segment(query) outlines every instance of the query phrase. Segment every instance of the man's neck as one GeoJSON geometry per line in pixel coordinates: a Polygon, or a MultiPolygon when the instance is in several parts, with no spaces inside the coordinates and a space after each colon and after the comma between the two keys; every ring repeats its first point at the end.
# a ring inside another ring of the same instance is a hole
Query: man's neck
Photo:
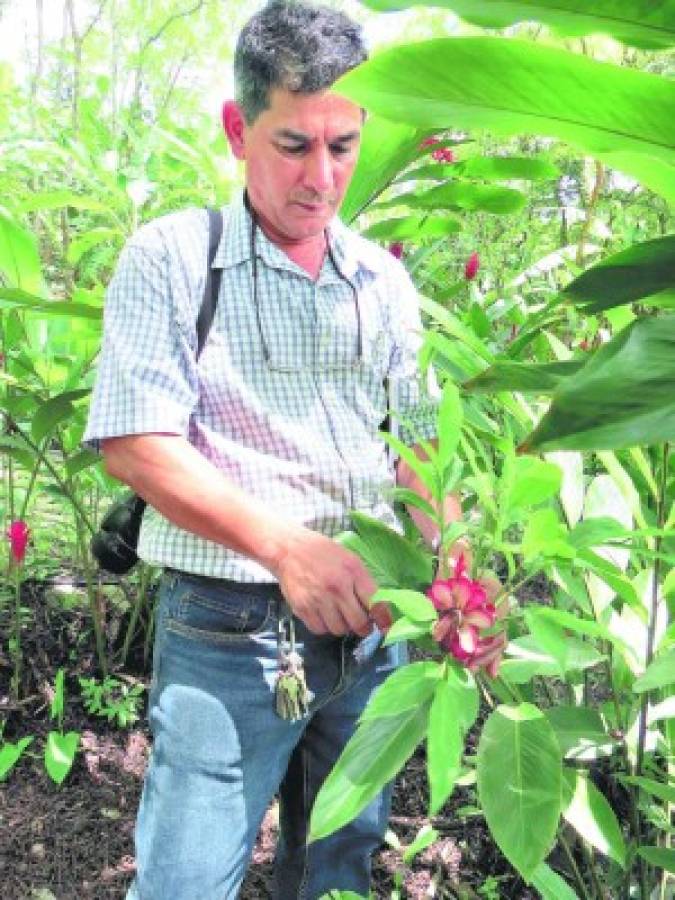
{"type": "Polygon", "coordinates": [[[266,238],[283,252],[295,263],[309,274],[312,279],[316,281],[322,268],[327,248],[327,236],[325,232],[300,240],[293,240],[278,231],[256,212],[255,216],[257,227],[262,231],[266,238]]]}

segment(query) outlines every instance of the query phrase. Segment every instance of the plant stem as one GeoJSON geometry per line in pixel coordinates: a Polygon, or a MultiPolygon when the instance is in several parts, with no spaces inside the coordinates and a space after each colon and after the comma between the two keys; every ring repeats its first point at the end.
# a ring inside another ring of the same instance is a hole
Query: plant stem
{"type": "Polygon", "coordinates": [[[108,676],[109,670],[103,631],[103,627],[94,580],[94,576],[88,555],[85,535],[83,529],[83,523],[76,511],[75,520],[77,540],[85,575],[86,588],[88,601],[92,616],[98,662],[104,678],[108,676]]]}
{"type": "Polygon", "coordinates": [[[566,856],[572,870],[579,889],[584,900],[592,900],[588,892],[586,885],[577,865],[568,842],[560,828],[558,834],[558,840],[566,856]]]}
{"type": "Polygon", "coordinates": [[[20,686],[22,663],[21,638],[21,569],[20,565],[15,563],[15,608],[14,612],[15,622],[14,621],[15,629],[13,655],[13,671],[11,681],[11,692],[13,701],[18,704],[20,697],[20,686]]]}

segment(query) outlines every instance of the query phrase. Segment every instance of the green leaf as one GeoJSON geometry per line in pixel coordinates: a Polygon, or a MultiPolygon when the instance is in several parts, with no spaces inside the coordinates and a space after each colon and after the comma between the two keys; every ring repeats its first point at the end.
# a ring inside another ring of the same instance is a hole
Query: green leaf
{"type": "Polygon", "coordinates": [[[403,861],[406,865],[410,865],[417,854],[433,844],[440,834],[429,825],[425,825],[420,830],[413,841],[405,849],[402,855],[403,861]]]}
{"type": "Polygon", "coordinates": [[[21,738],[16,744],[5,742],[0,749],[0,781],[5,780],[10,772],[18,761],[23,753],[33,740],[33,736],[21,738]]]}
{"type": "Polygon", "coordinates": [[[48,317],[56,316],[77,319],[77,318],[98,321],[102,321],[103,307],[69,300],[65,301],[50,300],[39,297],[20,289],[14,288],[0,288],[0,307],[19,308],[48,317]]]}
{"type": "Polygon", "coordinates": [[[675,438],[675,315],[638,319],[598,350],[581,370],[564,381],[554,393],[551,406],[535,430],[523,443],[520,450],[547,449],[602,450],[664,442],[675,438]]]}
{"type": "Polygon", "coordinates": [[[549,851],[555,839],[561,804],[561,754],[554,732],[544,715],[533,705],[526,703],[516,707],[499,706],[489,717],[483,729],[478,750],[477,781],[480,800],[491,832],[500,849],[528,883],[549,851]]]}
{"type": "Polygon", "coordinates": [[[433,561],[431,553],[419,547],[386,525],[363,513],[352,511],[350,517],[359,537],[364,543],[366,550],[365,562],[384,574],[384,580],[379,581],[375,579],[380,587],[399,587],[428,588],[433,576],[433,561]]]}
{"type": "Polygon", "coordinates": [[[559,706],[545,710],[545,714],[556,735],[563,757],[570,759],[583,760],[594,759],[599,755],[608,755],[614,747],[614,742],[609,736],[598,712],[587,707],[559,706]]]}
{"type": "Polygon", "coordinates": [[[675,874],[675,849],[657,847],[653,846],[641,846],[637,848],[637,853],[651,865],[669,872],[675,874]]]}
{"type": "Polygon", "coordinates": [[[419,155],[419,146],[427,131],[374,117],[369,117],[362,130],[358,163],[340,208],[340,217],[349,224],[392,182],[396,175],[419,155]]]}
{"type": "Polygon", "coordinates": [[[665,784],[655,780],[640,776],[633,776],[623,775],[619,777],[622,782],[633,785],[636,785],[648,793],[669,804],[675,805],[675,784],[665,784]]]}
{"type": "Polygon", "coordinates": [[[558,518],[554,510],[549,508],[532,511],[527,520],[522,541],[522,550],[527,561],[540,556],[547,558],[553,558],[557,557],[565,559],[574,558],[575,550],[567,540],[567,531],[558,518]]]}
{"type": "Polygon", "coordinates": [[[557,167],[547,159],[534,157],[494,157],[484,156],[471,158],[454,163],[451,167],[457,176],[461,177],[491,181],[500,180],[513,180],[544,181],[559,177],[560,173],[557,167]]]}
{"type": "Polygon", "coordinates": [[[543,861],[537,868],[532,876],[531,883],[536,890],[541,894],[542,900],[579,900],[578,896],[564,880],[543,861]]]}
{"type": "Polygon", "coordinates": [[[386,680],[386,687],[376,691],[362,713],[360,721],[387,716],[396,716],[404,710],[413,708],[431,699],[441,677],[441,665],[432,661],[421,661],[405,665],[394,671],[386,680]]]}
{"type": "Polygon", "coordinates": [[[430,631],[429,623],[425,623],[415,622],[403,616],[394,622],[388,630],[384,639],[384,646],[389,646],[401,641],[413,641],[428,636],[430,631]]]}
{"type": "Polygon", "coordinates": [[[80,734],[76,732],[68,732],[67,734],[51,731],[48,735],[44,757],[45,767],[52,780],[57,784],[61,784],[72,767],[79,743],[80,734]]]}
{"type": "Polygon", "coordinates": [[[643,675],[636,680],[633,685],[633,691],[637,693],[645,692],[675,684],[675,647],[673,647],[654,658],[643,675]]]}
{"type": "Polygon", "coordinates": [[[559,493],[562,482],[562,472],[557,465],[532,457],[519,457],[513,461],[513,471],[504,495],[501,500],[503,514],[507,516],[520,509],[536,506],[550,499],[559,493]]]}
{"type": "Polygon", "coordinates": [[[659,75],[622,68],[561,50],[518,40],[487,37],[457,37],[401,45],[380,53],[337,81],[335,90],[383,117],[428,129],[489,129],[493,134],[536,134],[564,140],[586,153],[597,156],[613,155],[612,166],[638,178],[660,161],[663,168],[659,180],[662,194],[675,200],[675,183],[671,173],[675,162],[675,93],[669,80],[659,75]],[[448,76],[448,72],[462,72],[461,78],[448,76]]]}
{"type": "Polygon", "coordinates": [[[448,217],[424,215],[411,215],[403,218],[389,218],[371,225],[363,234],[367,237],[377,240],[406,241],[416,244],[430,239],[453,235],[459,232],[461,226],[458,220],[448,217]]]}
{"type": "Polygon", "coordinates": [[[52,432],[62,422],[72,417],[75,413],[74,401],[88,395],[89,389],[82,389],[62,393],[50,399],[39,405],[35,413],[31,427],[31,432],[34,442],[39,443],[52,432]]]}
{"type": "Polygon", "coordinates": [[[438,432],[438,465],[442,471],[454,460],[461,435],[463,419],[463,408],[458,389],[449,379],[444,385],[442,398],[439,405],[437,422],[438,432]]]}
{"type": "Polygon", "coordinates": [[[626,849],[620,826],[608,802],[585,773],[572,769],[565,769],[563,773],[563,816],[570,825],[575,828],[582,838],[601,853],[612,858],[624,869],[626,861],[626,849]]]}
{"type": "Polygon", "coordinates": [[[8,284],[12,288],[18,288],[27,292],[39,292],[43,290],[44,285],[36,239],[33,233],[23,228],[0,209],[0,273],[4,275],[8,284]]]}
{"type": "Polygon", "coordinates": [[[585,314],[594,314],[620,305],[637,301],[649,302],[649,298],[673,287],[675,283],[675,234],[635,244],[627,249],[612,255],[587,270],[567,285],[561,296],[582,307],[585,314]]]}
{"type": "Polygon", "coordinates": [[[74,454],[67,459],[65,465],[67,474],[69,478],[73,478],[82,471],[100,462],[100,457],[94,452],[84,449],[74,454]]]}
{"type": "MultiPolygon", "coordinates": [[[[355,733],[345,747],[335,766],[321,788],[311,813],[309,841],[313,841],[328,836],[352,820],[402,768],[426,733],[430,700],[394,715],[367,719],[359,724],[355,733]]],[[[386,690],[386,681],[377,692],[386,690]]]]}
{"type": "Polygon", "coordinates": [[[380,202],[372,209],[381,209],[402,206],[414,209],[425,209],[434,210],[445,209],[455,211],[480,211],[495,214],[508,214],[521,210],[527,201],[525,195],[515,189],[498,186],[476,184],[460,181],[453,181],[422,192],[416,191],[397,195],[388,200],[380,202]]]}
{"type": "Polygon", "coordinates": [[[655,3],[651,0],[597,0],[592,5],[583,0],[482,0],[481,4],[473,0],[364,0],[365,5],[377,11],[399,10],[418,5],[444,7],[452,10],[468,23],[490,28],[505,28],[517,23],[535,21],[545,24],[565,38],[597,33],[606,34],[632,46],[652,49],[672,46],[675,42],[675,6],[671,0],[655,3]]]}
{"type": "Polygon", "coordinates": [[[505,361],[496,363],[478,375],[463,384],[465,390],[476,393],[491,393],[508,390],[526,393],[548,394],[554,392],[565,379],[579,371],[586,361],[586,359],[549,363],[534,363],[530,364],[505,361]]]}
{"type": "Polygon", "coordinates": [[[385,588],[377,591],[370,600],[371,604],[382,602],[389,603],[410,620],[417,623],[429,623],[437,620],[437,614],[430,599],[423,594],[414,591],[401,589],[400,590],[385,588]]]}
{"type": "Polygon", "coordinates": [[[475,720],[478,710],[478,692],[474,684],[465,679],[463,683],[451,668],[447,676],[437,684],[430,711],[427,741],[427,767],[430,790],[429,815],[435,815],[441,808],[453,790],[456,780],[460,773],[465,733],[475,720]]]}

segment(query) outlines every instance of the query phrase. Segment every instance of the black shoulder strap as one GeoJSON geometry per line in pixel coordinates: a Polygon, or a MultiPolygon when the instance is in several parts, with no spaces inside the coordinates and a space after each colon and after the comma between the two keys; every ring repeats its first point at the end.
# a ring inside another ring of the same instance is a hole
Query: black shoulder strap
{"type": "Polygon", "coordinates": [[[216,310],[222,273],[222,269],[211,268],[222,236],[223,222],[222,211],[207,207],[209,222],[209,236],[207,270],[203,298],[196,325],[197,335],[197,358],[199,358],[204,346],[210,330],[216,310]]]}

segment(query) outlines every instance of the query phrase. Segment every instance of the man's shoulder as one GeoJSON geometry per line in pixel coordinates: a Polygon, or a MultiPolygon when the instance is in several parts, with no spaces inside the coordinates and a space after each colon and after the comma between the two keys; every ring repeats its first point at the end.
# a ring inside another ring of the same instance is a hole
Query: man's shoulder
{"type": "Polygon", "coordinates": [[[145,223],[139,227],[129,239],[126,246],[155,254],[162,254],[184,248],[194,241],[203,242],[207,227],[207,217],[205,208],[194,207],[166,213],[145,223]]]}

